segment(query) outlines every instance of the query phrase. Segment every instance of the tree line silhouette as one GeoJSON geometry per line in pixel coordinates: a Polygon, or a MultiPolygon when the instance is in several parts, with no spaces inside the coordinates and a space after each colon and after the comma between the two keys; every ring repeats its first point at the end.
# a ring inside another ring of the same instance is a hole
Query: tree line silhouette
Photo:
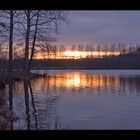
{"type": "MultiPolygon", "coordinates": [[[[89,54],[84,57],[83,58],[79,52],[80,55],[78,59],[73,58],[76,56],[68,57],[70,56],[64,56],[64,52],[68,50],[67,46],[61,45],[60,46],[52,44],[47,47],[37,48],[37,46],[34,55],[34,56],[38,54],[39,52],[42,57],[40,59],[32,58],[32,60],[30,64],[30,68],[33,69],[37,69],[58,68],[81,68],[85,69],[104,68],[109,68],[113,69],[122,68],[129,68],[131,69],[140,68],[140,65],[138,61],[140,56],[139,53],[140,53],[140,49],[139,44],[129,44],[119,43],[115,44],[105,44],[85,45],[73,45],[69,48],[69,51],[76,52],[76,51],[81,52],[89,52],[87,53],[89,54]],[[45,50],[44,52],[44,48],[48,48],[45,50]],[[94,55],[94,52],[96,52],[96,55],[94,55]],[[58,58],[56,57],[59,56],[58,58]]],[[[24,58],[24,50],[23,52],[24,47],[21,47],[17,46],[19,47],[14,47],[13,59],[13,63],[12,65],[15,70],[24,70],[25,59],[24,58]]],[[[1,70],[4,70],[8,68],[9,62],[7,59],[5,50],[3,53],[1,48],[0,62],[1,70]]]]}

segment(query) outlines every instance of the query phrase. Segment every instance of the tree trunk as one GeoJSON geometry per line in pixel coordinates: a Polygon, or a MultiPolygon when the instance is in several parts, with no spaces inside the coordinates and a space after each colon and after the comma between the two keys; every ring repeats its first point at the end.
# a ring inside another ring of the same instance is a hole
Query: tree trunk
{"type": "Polygon", "coordinates": [[[29,61],[29,65],[28,69],[30,70],[30,66],[33,58],[35,45],[36,41],[37,28],[39,16],[39,12],[38,10],[37,16],[35,28],[35,31],[33,39],[32,47],[31,56],[29,61]]]}
{"type": "Polygon", "coordinates": [[[28,66],[29,60],[29,44],[30,30],[30,10],[28,10],[27,13],[27,28],[25,42],[25,61],[24,66],[24,70],[27,74],[29,71],[29,64],[28,66]]]}
{"type": "Polygon", "coordinates": [[[9,60],[8,71],[11,72],[12,71],[12,67],[13,55],[13,19],[14,15],[13,10],[10,10],[10,28],[9,41],[9,60]]]}

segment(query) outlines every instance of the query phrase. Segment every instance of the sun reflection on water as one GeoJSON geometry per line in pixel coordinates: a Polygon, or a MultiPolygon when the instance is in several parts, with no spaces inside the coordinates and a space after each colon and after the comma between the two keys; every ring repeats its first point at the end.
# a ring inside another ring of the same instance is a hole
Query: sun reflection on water
{"type": "Polygon", "coordinates": [[[66,80],[66,87],[79,87],[80,85],[80,81],[81,81],[79,76],[78,75],[74,75],[72,76],[68,76],[66,80]]]}
{"type": "MultiPolygon", "coordinates": [[[[67,72],[65,73],[57,73],[47,75],[43,77],[40,77],[36,79],[33,79],[31,82],[33,89],[36,93],[39,93],[40,91],[43,93],[47,93],[48,89],[49,91],[51,90],[53,94],[54,94],[56,90],[62,89],[67,90],[71,90],[75,89],[76,90],[80,89],[87,90],[87,88],[89,89],[102,90],[102,89],[106,92],[111,91],[109,92],[113,92],[110,90],[123,91],[127,91],[130,89],[134,89],[132,82],[129,82],[133,80],[129,79],[131,80],[122,77],[118,75],[97,74],[89,74],[82,72],[67,72]]],[[[21,92],[23,89],[23,84],[21,83],[17,83],[15,86],[17,93],[23,93],[21,92]]]]}
{"type": "Polygon", "coordinates": [[[33,87],[37,90],[41,89],[41,87],[48,88],[49,86],[49,89],[63,89],[61,88],[69,89],[86,88],[112,88],[117,89],[121,87],[121,85],[119,77],[115,76],[95,74],[95,75],[86,74],[81,72],[71,72],[67,73],[61,74],[48,75],[43,78],[36,79],[33,81],[32,82],[33,87]]]}

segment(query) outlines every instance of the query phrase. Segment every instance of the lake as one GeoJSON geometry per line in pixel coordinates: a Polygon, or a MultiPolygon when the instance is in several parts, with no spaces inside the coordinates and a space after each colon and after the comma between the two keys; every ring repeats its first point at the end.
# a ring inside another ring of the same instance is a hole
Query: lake
{"type": "Polygon", "coordinates": [[[51,129],[68,129],[66,130],[75,129],[140,129],[140,70],[41,70],[39,71],[32,71],[38,73],[45,73],[44,76],[32,79],[30,82],[24,81],[25,82],[19,81],[13,84],[13,95],[9,96],[10,91],[9,89],[10,85],[6,85],[6,89],[1,92],[6,95],[6,102],[15,113],[17,117],[17,121],[11,121],[9,125],[10,129],[51,129]]]}

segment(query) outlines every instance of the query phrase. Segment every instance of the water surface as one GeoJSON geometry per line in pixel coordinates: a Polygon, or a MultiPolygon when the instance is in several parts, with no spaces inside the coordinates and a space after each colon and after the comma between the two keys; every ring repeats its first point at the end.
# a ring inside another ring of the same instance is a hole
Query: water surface
{"type": "MultiPolygon", "coordinates": [[[[34,79],[30,82],[16,82],[13,87],[14,92],[13,93],[11,105],[13,110],[19,119],[15,122],[11,122],[11,129],[140,129],[140,70],[51,70],[47,71],[41,70],[43,71],[32,71],[39,73],[47,73],[44,76],[34,79]]],[[[7,96],[9,93],[8,84],[6,90],[7,96]]]]}

